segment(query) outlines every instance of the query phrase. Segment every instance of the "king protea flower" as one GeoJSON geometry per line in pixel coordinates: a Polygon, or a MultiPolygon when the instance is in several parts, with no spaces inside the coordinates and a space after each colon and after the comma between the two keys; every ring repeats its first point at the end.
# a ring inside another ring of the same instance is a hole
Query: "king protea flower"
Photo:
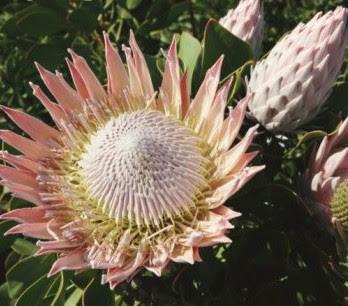
{"type": "Polygon", "coordinates": [[[235,9],[230,9],[226,16],[222,17],[219,21],[221,25],[233,34],[250,45],[253,50],[255,55],[257,56],[261,53],[263,35],[264,25],[264,21],[263,6],[260,0],[241,0],[238,5],[235,9]]]}
{"type": "Polygon", "coordinates": [[[250,98],[249,107],[251,113],[266,129],[276,132],[290,132],[311,119],[318,113],[325,102],[340,71],[344,58],[348,35],[347,23],[348,15],[348,9],[339,6],[335,11],[331,11],[325,14],[319,13],[306,24],[301,23],[290,33],[286,35],[278,42],[265,59],[258,62],[252,72],[248,86],[248,94],[250,98]]]}
{"type": "Polygon", "coordinates": [[[37,64],[42,79],[58,103],[52,102],[37,85],[31,84],[34,94],[44,105],[57,125],[55,129],[24,113],[3,106],[5,112],[30,138],[26,138],[9,131],[0,131],[0,138],[23,153],[19,156],[3,152],[1,158],[12,166],[0,166],[0,176],[4,179],[1,183],[13,192],[15,196],[32,202],[35,207],[17,209],[1,215],[1,219],[12,219],[21,223],[7,232],[39,238],[37,254],[59,253],[59,257],[51,268],[50,275],[65,269],[80,270],[91,268],[106,270],[101,282],[109,283],[112,288],[124,280],[128,280],[143,267],[159,276],[170,261],[193,263],[200,260],[198,248],[231,241],[225,234],[232,227],[228,220],[240,215],[223,204],[264,166],[246,167],[257,152],[246,152],[256,132],[256,127],[251,128],[240,142],[232,147],[242,123],[248,100],[241,102],[224,117],[230,81],[218,89],[222,57],[208,71],[194,99],[190,103],[186,78],[180,76],[175,39],[168,52],[162,83],[157,94],[154,89],[144,57],[131,33],[130,48],[125,47],[127,70],[105,34],[107,90],[100,83],[84,59],[71,50],[72,61],[67,60],[75,88],[71,88],[60,73],[53,74],[37,64]]]}
{"type": "Polygon", "coordinates": [[[324,226],[330,228],[337,222],[348,230],[348,139],[348,117],[339,127],[334,134],[324,137],[320,145],[314,148],[309,162],[309,166],[305,176],[306,182],[310,197],[313,200],[308,202],[312,211],[318,216],[318,220],[323,221],[324,226]]]}

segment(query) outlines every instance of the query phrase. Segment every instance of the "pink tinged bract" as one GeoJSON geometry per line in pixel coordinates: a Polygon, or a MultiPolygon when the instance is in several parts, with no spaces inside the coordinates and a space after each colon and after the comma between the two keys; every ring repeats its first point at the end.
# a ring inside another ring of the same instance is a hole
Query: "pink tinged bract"
{"type": "Polygon", "coordinates": [[[227,233],[232,227],[229,220],[241,215],[225,206],[224,202],[264,167],[249,165],[258,152],[247,152],[258,126],[250,129],[239,143],[237,138],[246,110],[248,98],[240,102],[224,117],[231,81],[227,80],[218,90],[222,57],[208,70],[200,88],[191,102],[187,74],[181,76],[175,38],[172,42],[167,54],[162,83],[156,94],[146,62],[132,32],[130,36],[130,47],[124,47],[128,69],[104,32],[107,81],[107,89],[100,83],[85,60],[70,49],[72,60],[66,59],[74,86],[69,85],[59,72],[53,73],[38,64],[37,68],[45,84],[57,101],[51,101],[39,86],[31,83],[34,95],[42,102],[56,124],[56,129],[24,113],[5,107],[1,108],[31,139],[16,134],[10,131],[0,131],[0,138],[23,154],[14,156],[3,150],[0,156],[8,165],[0,167],[1,184],[7,187],[16,196],[33,203],[34,207],[22,208],[5,213],[0,218],[14,220],[20,223],[6,233],[19,233],[39,239],[37,255],[56,253],[60,256],[52,267],[49,276],[66,269],[81,271],[85,269],[101,269],[105,271],[102,282],[114,287],[122,281],[129,280],[143,268],[159,276],[170,262],[193,263],[200,260],[199,248],[220,243],[230,243],[227,233]]]}
{"type": "Polygon", "coordinates": [[[340,125],[335,133],[324,137],[320,144],[314,148],[310,157],[308,168],[305,175],[305,179],[307,190],[307,197],[313,201],[308,201],[310,209],[312,210],[314,214],[318,215],[320,220],[324,222],[324,226],[331,228],[336,219],[333,215],[332,210],[332,202],[337,189],[348,177],[348,117],[340,125]]]}
{"type": "Polygon", "coordinates": [[[274,132],[290,132],[307,122],[318,114],[329,95],[343,63],[348,36],[347,22],[348,18],[348,8],[339,7],[325,14],[319,13],[306,24],[301,23],[293,30],[282,38],[274,47],[264,59],[258,62],[252,71],[248,84],[249,108],[251,114],[267,129],[274,132]]]}
{"type": "Polygon", "coordinates": [[[219,22],[223,27],[242,40],[250,44],[255,55],[256,58],[260,55],[262,47],[262,43],[264,28],[264,20],[263,5],[261,0],[241,0],[236,8],[228,11],[227,15],[220,19],[219,22]]]}

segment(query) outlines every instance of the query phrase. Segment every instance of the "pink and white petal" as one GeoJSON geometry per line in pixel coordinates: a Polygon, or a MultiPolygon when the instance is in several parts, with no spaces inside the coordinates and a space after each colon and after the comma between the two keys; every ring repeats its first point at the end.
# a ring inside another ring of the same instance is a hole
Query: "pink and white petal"
{"type": "Polygon", "coordinates": [[[30,171],[33,173],[37,174],[39,170],[40,164],[22,155],[12,155],[5,151],[0,151],[0,159],[1,159],[6,162],[19,169],[30,171]]]}
{"type": "Polygon", "coordinates": [[[82,77],[79,72],[75,67],[73,63],[67,58],[65,58],[67,64],[73,81],[76,89],[79,95],[85,100],[91,98],[88,92],[88,90],[82,77]]]}
{"type": "Polygon", "coordinates": [[[105,55],[106,61],[106,68],[108,79],[108,92],[113,95],[118,96],[122,95],[124,89],[129,87],[129,82],[127,73],[123,63],[119,54],[117,51],[112,45],[106,32],[104,32],[105,55]]]}
{"type": "Polygon", "coordinates": [[[68,112],[74,110],[82,110],[82,99],[75,90],[74,90],[64,81],[63,83],[60,76],[58,76],[47,70],[44,67],[37,63],[35,63],[38,70],[42,79],[47,87],[60,105],[68,112]]]}
{"type": "Polygon", "coordinates": [[[76,69],[79,73],[83,80],[88,92],[89,98],[97,100],[102,101],[106,99],[106,93],[103,87],[89,66],[84,58],[76,54],[72,49],[68,49],[68,51],[72,57],[73,63],[76,69]]]}
{"type": "Polygon", "coordinates": [[[219,84],[221,68],[223,60],[223,56],[221,56],[213,66],[208,70],[202,83],[194,99],[193,100],[185,117],[185,122],[199,131],[200,127],[203,122],[203,118],[210,112],[216,93],[219,84]]]}
{"type": "Polygon", "coordinates": [[[158,276],[161,276],[161,274],[163,270],[167,265],[169,261],[169,254],[167,250],[163,247],[157,247],[156,249],[151,251],[148,262],[143,266],[148,270],[154,273],[158,276]]]}
{"type": "Polygon", "coordinates": [[[139,47],[132,31],[130,31],[129,44],[131,48],[132,51],[135,68],[140,79],[142,84],[143,89],[145,96],[145,98],[149,98],[153,96],[155,92],[153,86],[149,70],[145,60],[144,56],[139,47]]]}
{"type": "Polygon", "coordinates": [[[175,262],[180,263],[185,263],[194,264],[194,255],[193,248],[189,246],[185,246],[177,245],[170,256],[170,259],[175,262]]]}
{"type": "Polygon", "coordinates": [[[248,149],[257,131],[258,126],[253,126],[255,127],[250,128],[247,133],[242,140],[228,151],[222,154],[216,159],[217,169],[214,175],[215,178],[218,179],[225,177],[225,176],[233,173],[234,168],[236,168],[238,164],[244,164],[250,160],[250,157],[255,157],[255,152],[250,156],[245,154],[246,150],[248,149]]]}
{"type": "Polygon", "coordinates": [[[39,250],[34,254],[37,255],[41,255],[60,252],[58,253],[67,253],[71,252],[72,249],[75,249],[81,247],[81,242],[75,242],[68,240],[63,240],[38,241],[36,246],[39,246],[39,250]]]}
{"type": "Polygon", "coordinates": [[[62,108],[57,104],[51,101],[42,90],[39,86],[34,84],[30,81],[30,86],[32,87],[34,96],[36,96],[44,106],[47,110],[52,118],[59,127],[61,122],[61,121],[66,119],[66,114],[62,108]]]}
{"type": "Polygon", "coordinates": [[[326,205],[330,205],[330,203],[332,196],[334,192],[338,186],[342,181],[345,178],[337,177],[331,177],[326,179],[321,183],[320,187],[314,194],[315,199],[321,203],[326,205]]]}
{"type": "Polygon", "coordinates": [[[107,274],[102,276],[102,284],[109,283],[112,289],[116,286],[121,282],[131,278],[134,274],[143,264],[145,260],[145,255],[143,251],[139,250],[134,261],[130,262],[127,266],[120,268],[112,268],[107,270],[107,274]]]}
{"type": "Polygon", "coordinates": [[[311,191],[316,192],[321,188],[321,185],[325,178],[324,179],[323,171],[319,171],[321,172],[317,172],[312,178],[310,184],[311,191]]]}
{"type": "Polygon", "coordinates": [[[329,141],[328,145],[327,152],[331,152],[331,150],[342,142],[344,142],[348,140],[348,118],[346,118],[341,124],[338,129],[337,133],[331,136],[329,136],[329,141]]]}
{"type": "Polygon", "coordinates": [[[219,182],[220,185],[216,186],[216,189],[211,197],[207,199],[211,209],[215,208],[221,205],[230,197],[238,191],[252,178],[259,172],[265,168],[265,166],[256,166],[245,168],[240,174],[236,175],[227,176],[224,180],[219,182]]]}
{"type": "Polygon", "coordinates": [[[195,262],[202,262],[202,259],[199,253],[199,247],[193,247],[193,258],[195,262]]]}
{"type": "Polygon", "coordinates": [[[202,221],[198,221],[198,224],[199,230],[205,233],[211,233],[211,234],[233,228],[232,224],[225,218],[222,216],[211,211],[207,213],[206,217],[207,218],[202,221]]]}
{"type": "Polygon", "coordinates": [[[48,276],[51,276],[61,271],[66,270],[78,270],[83,269],[89,266],[89,264],[85,261],[84,257],[84,253],[82,250],[78,250],[70,253],[56,260],[52,266],[51,270],[49,271],[48,276]]]}
{"type": "Polygon", "coordinates": [[[24,208],[16,209],[0,215],[0,219],[3,220],[13,220],[22,223],[43,223],[48,220],[45,216],[45,209],[42,207],[27,207],[29,208],[24,208]]]}
{"type": "Polygon", "coordinates": [[[220,134],[224,119],[224,114],[227,102],[228,94],[232,81],[231,77],[219,90],[214,100],[213,105],[210,112],[205,119],[203,131],[207,134],[208,143],[212,146],[216,145],[216,141],[217,141],[220,134]]]}
{"type": "Polygon", "coordinates": [[[18,184],[27,186],[33,188],[38,188],[38,184],[36,180],[36,175],[33,173],[29,171],[25,171],[11,167],[3,166],[0,165],[0,176],[3,180],[12,182],[18,184]]]}
{"type": "Polygon", "coordinates": [[[191,246],[191,247],[196,245],[202,240],[204,236],[202,232],[200,231],[195,230],[191,230],[186,233],[185,233],[184,237],[178,239],[178,243],[183,245],[184,246],[191,246]]]}
{"type": "Polygon", "coordinates": [[[348,148],[345,148],[341,150],[335,153],[334,153],[327,158],[323,164],[322,167],[324,173],[324,177],[329,177],[334,176],[335,172],[339,169],[339,167],[345,163],[346,165],[348,162],[348,148]]]}
{"type": "Polygon", "coordinates": [[[329,146],[329,140],[328,136],[325,136],[323,140],[321,142],[317,150],[315,147],[315,152],[317,153],[313,156],[311,156],[310,163],[310,170],[313,174],[319,171],[322,165],[322,163],[327,156],[329,152],[328,148],[329,146]]]}
{"type": "Polygon", "coordinates": [[[188,79],[188,72],[186,71],[183,75],[180,81],[180,87],[182,106],[182,117],[184,118],[186,115],[189,108],[190,102],[190,97],[188,79]]]}
{"type": "Polygon", "coordinates": [[[40,120],[36,118],[22,112],[3,106],[1,108],[11,119],[20,128],[25,132],[32,138],[37,141],[41,143],[46,144],[49,139],[59,139],[60,133],[40,120]]]}
{"type": "Polygon", "coordinates": [[[7,181],[0,181],[1,185],[8,188],[13,194],[13,196],[30,202],[36,205],[41,206],[42,202],[37,190],[38,189],[7,181]]]}
{"type": "Polygon", "coordinates": [[[25,223],[17,225],[13,227],[4,234],[4,235],[13,234],[23,234],[24,236],[28,236],[33,238],[44,239],[52,239],[52,236],[48,233],[47,228],[47,224],[46,222],[44,223],[25,223]]]}
{"type": "Polygon", "coordinates": [[[129,88],[132,95],[139,99],[142,103],[144,98],[145,100],[145,92],[144,92],[140,76],[137,70],[132,56],[132,52],[130,48],[123,46],[123,50],[125,54],[126,58],[128,71],[129,81],[129,88]]]}
{"type": "Polygon", "coordinates": [[[146,270],[147,270],[153,273],[157,276],[160,277],[162,274],[163,270],[167,267],[169,260],[163,265],[161,266],[144,266],[146,270]]]}
{"type": "Polygon", "coordinates": [[[248,102],[248,98],[244,98],[244,99],[240,101],[234,109],[230,111],[228,118],[224,122],[223,128],[221,129],[220,140],[217,145],[214,149],[214,151],[222,152],[226,151],[230,148],[237,136],[241,127],[245,114],[248,102]]]}
{"type": "Polygon", "coordinates": [[[237,217],[241,216],[241,213],[235,211],[230,208],[227,207],[223,205],[217,207],[211,211],[222,216],[228,220],[230,220],[237,217]]]}
{"type": "Polygon", "coordinates": [[[229,175],[241,171],[257,156],[259,152],[257,151],[252,151],[254,152],[249,152],[244,154],[243,156],[233,169],[230,171],[229,175]]]}
{"type": "Polygon", "coordinates": [[[219,233],[218,233],[206,236],[199,244],[198,247],[206,247],[215,245],[221,243],[231,243],[232,241],[230,238],[225,235],[225,232],[221,232],[219,233]]]}
{"type": "Polygon", "coordinates": [[[36,142],[22,136],[16,134],[10,131],[4,130],[0,130],[0,139],[1,139],[8,144],[21,152],[26,155],[26,156],[35,160],[39,160],[45,157],[53,155],[52,154],[52,153],[47,146],[44,146],[36,142]]]}
{"type": "Polygon", "coordinates": [[[163,75],[162,83],[160,89],[161,92],[168,98],[169,104],[170,113],[172,113],[176,118],[181,119],[182,113],[181,89],[180,84],[180,72],[178,59],[177,54],[177,50],[175,37],[174,37],[171,44],[168,52],[163,75]]]}

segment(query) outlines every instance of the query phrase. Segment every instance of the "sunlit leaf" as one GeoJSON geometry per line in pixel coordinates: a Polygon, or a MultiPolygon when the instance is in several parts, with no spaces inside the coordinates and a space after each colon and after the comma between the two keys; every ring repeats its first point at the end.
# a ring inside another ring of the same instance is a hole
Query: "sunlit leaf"
{"type": "Polygon", "coordinates": [[[203,50],[202,67],[206,70],[212,66],[221,55],[224,55],[224,61],[222,71],[222,76],[225,76],[237,69],[247,62],[253,59],[252,51],[249,45],[232,34],[224,28],[215,20],[211,19],[207,24],[205,30],[203,44],[203,50]]]}

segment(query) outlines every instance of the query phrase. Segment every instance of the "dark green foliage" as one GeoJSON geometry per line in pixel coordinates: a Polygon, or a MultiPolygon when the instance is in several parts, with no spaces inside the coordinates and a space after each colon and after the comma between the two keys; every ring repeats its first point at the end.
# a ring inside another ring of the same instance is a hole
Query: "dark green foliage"
{"type": "MultiPolygon", "coordinates": [[[[259,306],[327,306],[344,305],[343,297],[348,295],[344,282],[348,277],[348,267],[339,261],[333,236],[319,227],[311,217],[304,204],[302,179],[309,153],[314,143],[336,128],[342,112],[345,117],[348,113],[348,71],[346,67],[334,88],[325,112],[297,133],[280,139],[262,130],[255,141],[255,149],[261,150],[256,164],[266,164],[267,168],[230,200],[229,205],[243,214],[234,223],[235,227],[230,234],[233,244],[204,249],[202,253],[203,262],[194,265],[172,264],[160,279],[148,272],[139,273],[131,283],[122,283],[113,291],[100,284],[100,271],[86,271],[75,275],[70,272],[64,272],[49,278],[45,277],[56,255],[34,257],[35,242],[17,235],[0,238],[0,305],[114,306],[141,305],[259,306]]],[[[67,48],[72,48],[87,59],[100,79],[105,81],[102,35],[103,30],[109,32],[112,40],[119,47],[128,40],[129,30],[133,29],[147,60],[156,85],[160,84],[164,61],[158,49],[167,49],[173,34],[178,34],[179,55],[183,71],[187,70],[195,92],[205,72],[221,54],[225,54],[223,77],[234,74],[235,80],[229,102],[234,103],[244,95],[244,77],[248,74],[253,58],[249,46],[219,26],[212,18],[218,19],[239,2],[232,0],[193,1],[157,0],[91,0],[40,0],[32,1],[0,0],[0,104],[24,110],[48,122],[50,118],[38,101],[33,98],[28,82],[41,83],[32,61],[37,61],[50,70],[58,69],[66,75],[67,70],[64,64],[67,48]]],[[[317,11],[331,9],[345,2],[337,0],[265,0],[266,27],[264,50],[268,51],[280,37],[301,21],[308,21],[317,11]]],[[[0,212],[29,205],[12,197],[4,189],[0,198],[0,212]]],[[[13,224],[3,220],[0,224],[0,237],[13,224]]],[[[14,128],[4,116],[0,115],[0,128],[14,128]]],[[[243,131],[250,127],[253,122],[246,122],[243,131]]]]}

